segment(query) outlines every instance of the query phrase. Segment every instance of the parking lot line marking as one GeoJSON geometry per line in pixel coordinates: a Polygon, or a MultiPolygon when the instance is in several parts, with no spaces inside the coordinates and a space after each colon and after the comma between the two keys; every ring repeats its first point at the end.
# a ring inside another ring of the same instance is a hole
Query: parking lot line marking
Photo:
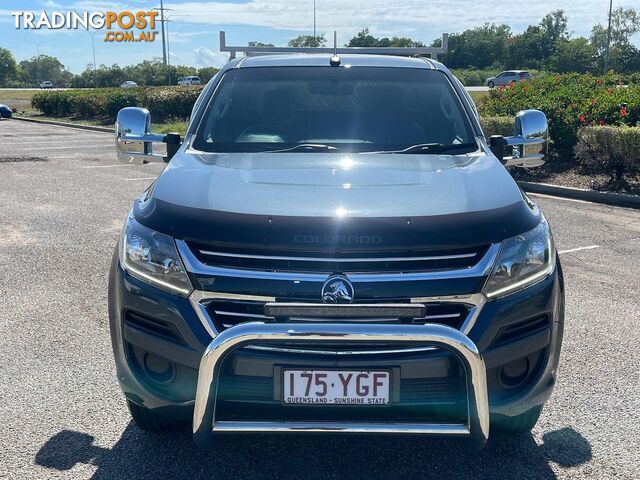
{"type": "Polygon", "coordinates": [[[128,178],[122,179],[125,181],[141,181],[154,180],[158,178],[156,177],[143,177],[139,178],[128,178]]]}
{"type": "Polygon", "coordinates": [[[46,155],[46,158],[50,160],[58,160],[58,159],[62,160],[66,159],[75,160],[85,160],[92,159],[90,160],[101,161],[105,159],[103,158],[98,158],[98,157],[95,153],[93,157],[89,157],[81,155],[75,154],[67,154],[65,155],[46,155]]]}
{"type": "Polygon", "coordinates": [[[73,136],[66,135],[44,136],[40,134],[37,135],[3,135],[2,139],[0,139],[0,145],[15,145],[17,141],[23,140],[35,145],[45,145],[53,143],[72,143],[85,144],[88,142],[105,142],[111,140],[104,137],[106,136],[84,136],[80,138],[73,136]]]}
{"type": "MultiPolygon", "coordinates": [[[[63,139],[56,139],[55,141],[39,142],[35,141],[31,141],[31,139],[22,137],[21,140],[23,140],[27,143],[18,144],[16,141],[12,142],[0,142],[0,147],[5,146],[9,146],[14,147],[17,145],[32,147],[46,146],[50,146],[62,144],[67,145],[69,149],[75,147],[79,148],[83,147],[87,144],[87,140],[81,141],[75,141],[63,139]]],[[[114,144],[108,144],[113,148],[114,144]]],[[[104,140],[103,138],[98,140],[104,140]]]]}
{"type": "Polygon", "coordinates": [[[597,204],[599,203],[592,202],[585,200],[573,198],[564,197],[538,193],[528,192],[527,191],[527,195],[532,196],[547,198],[555,200],[561,200],[571,202],[588,204],[593,205],[597,205],[610,206],[612,205],[597,204]]]}
{"type": "Polygon", "coordinates": [[[112,143],[107,145],[85,145],[81,147],[71,146],[50,147],[35,147],[25,146],[24,148],[28,150],[67,150],[65,149],[71,150],[75,150],[79,149],[84,150],[88,148],[97,148],[104,149],[113,147],[112,143]]]}
{"type": "Polygon", "coordinates": [[[111,164],[107,165],[102,165],[84,166],[80,167],[83,168],[88,169],[101,168],[105,168],[126,167],[131,167],[136,165],[134,164],[111,164]]]}
{"type": "Polygon", "coordinates": [[[593,245],[589,246],[579,247],[576,248],[558,251],[558,254],[563,254],[586,250],[596,249],[600,247],[599,245],[593,245]]]}

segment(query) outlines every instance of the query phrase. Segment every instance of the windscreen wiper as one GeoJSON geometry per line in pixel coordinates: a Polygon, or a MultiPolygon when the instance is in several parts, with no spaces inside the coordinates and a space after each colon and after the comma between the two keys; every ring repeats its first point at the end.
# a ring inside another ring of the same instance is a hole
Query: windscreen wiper
{"type": "Polygon", "coordinates": [[[467,142],[469,143],[451,144],[446,145],[441,143],[427,143],[412,145],[406,148],[398,150],[394,150],[370,152],[366,153],[389,154],[418,154],[422,153],[433,154],[460,153],[469,153],[474,151],[478,148],[476,142],[467,142]]]}
{"type": "Polygon", "coordinates": [[[339,148],[325,144],[302,143],[304,144],[298,144],[292,147],[282,149],[272,150],[266,150],[262,153],[278,153],[299,151],[306,152],[333,151],[339,148]]]}

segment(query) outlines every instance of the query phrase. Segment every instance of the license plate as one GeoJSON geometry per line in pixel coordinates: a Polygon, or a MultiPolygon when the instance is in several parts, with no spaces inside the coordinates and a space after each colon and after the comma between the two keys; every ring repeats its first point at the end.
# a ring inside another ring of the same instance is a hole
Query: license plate
{"type": "Polygon", "coordinates": [[[389,403],[390,393],[390,371],[336,370],[283,370],[283,400],[284,404],[335,405],[385,405],[389,403]]]}

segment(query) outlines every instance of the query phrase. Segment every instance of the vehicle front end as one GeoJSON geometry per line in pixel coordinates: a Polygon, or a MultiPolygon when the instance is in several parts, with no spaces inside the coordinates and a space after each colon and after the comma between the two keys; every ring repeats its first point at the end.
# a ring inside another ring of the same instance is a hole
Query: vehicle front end
{"type": "Polygon", "coordinates": [[[512,430],[531,428],[554,387],[564,321],[564,290],[562,272],[548,224],[536,205],[520,190],[483,140],[473,108],[456,84],[440,71],[424,76],[404,67],[365,71],[354,58],[352,70],[330,70],[325,85],[316,67],[264,68],[267,60],[256,58],[256,68],[230,68],[204,90],[182,147],[156,182],[134,204],[113,257],[109,285],[109,317],[118,378],[137,424],[160,431],[175,420],[190,421],[198,443],[207,443],[217,431],[405,433],[468,437],[479,447],[487,441],[490,425],[512,430]],[[332,108],[368,108],[380,88],[366,83],[372,74],[394,98],[346,125],[335,124],[332,108]],[[382,107],[387,118],[395,114],[394,105],[416,114],[410,125],[398,116],[396,133],[410,138],[389,142],[375,120],[382,107]],[[423,108],[412,109],[401,94],[407,77],[429,105],[438,105],[444,118],[419,119],[423,108]],[[316,109],[304,121],[292,115],[285,92],[303,88],[311,100],[304,106],[316,109]],[[441,137],[415,144],[413,122],[424,132],[427,122],[441,137]],[[244,123],[237,118],[258,102],[265,111],[249,113],[275,123],[244,123]],[[436,103],[421,86],[427,81],[431,92],[447,92],[436,103]],[[303,140],[291,143],[282,131],[287,129],[303,140]],[[332,106],[329,96],[338,91],[340,102],[332,106]],[[301,128],[316,129],[311,136],[299,133],[301,128]],[[258,95],[259,102],[233,95],[258,95]]]}

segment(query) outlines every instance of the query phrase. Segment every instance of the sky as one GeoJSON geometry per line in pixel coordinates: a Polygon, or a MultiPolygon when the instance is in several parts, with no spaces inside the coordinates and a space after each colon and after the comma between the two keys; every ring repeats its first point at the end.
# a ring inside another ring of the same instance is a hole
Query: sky
{"type": "MultiPolygon", "coordinates": [[[[564,9],[569,19],[569,29],[573,36],[588,36],[593,25],[606,23],[609,0],[545,0],[529,1],[515,0],[316,0],[316,30],[332,39],[334,29],[338,32],[338,44],[344,44],[365,26],[376,36],[406,36],[428,43],[445,32],[454,33],[489,22],[509,24],[514,32],[520,32],[530,24],[537,24],[546,13],[559,8],[564,9]]],[[[285,46],[290,39],[302,34],[313,34],[313,0],[234,0],[216,1],[164,0],[168,20],[170,60],[172,64],[199,67],[224,65],[229,55],[219,51],[219,30],[225,30],[228,45],[246,45],[250,40],[285,46]]],[[[35,56],[39,45],[40,53],[58,57],[67,68],[76,74],[83,71],[92,60],[92,36],[85,30],[16,30],[12,11],[118,11],[149,10],[160,6],[160,0],[1,0],[0,5],[0,47],[8,48],[18,61],[35,56]]],[[[97,64],[125,66],[163,55],[160,39],[152,43],[106,43],[103,32],[93,35],[97,64]]],[[[637,7],[637,0],[614,1],[614,6],[637,7]]]]}

